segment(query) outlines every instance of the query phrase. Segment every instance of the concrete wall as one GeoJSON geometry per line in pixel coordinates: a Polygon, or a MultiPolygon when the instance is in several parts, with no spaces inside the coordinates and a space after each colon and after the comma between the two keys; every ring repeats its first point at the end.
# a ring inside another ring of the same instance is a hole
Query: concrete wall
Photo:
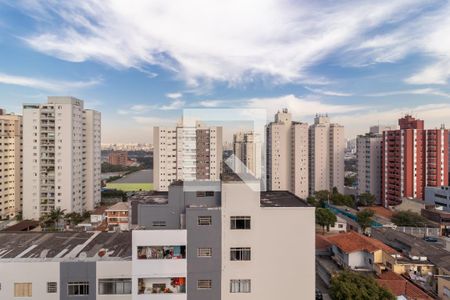
{"type": "MultiPolygon", "coordinates": [[[[96,270],[97,284],[100,279],[131,278],[132,269],[132,265],[130,261],[98,261],[97,264],[96,270]]],[[[125,295],[99,295],[98,287],[96,291],[97,296],[97,300],[107,300],[111,299],[118,300],[131,300],[132,296],[131,294],[125,295]]]]}
{"type": "Polygon", "coordinates": [[[95,300],[97,291],[96,276],[96,262],[60,262],[60,281],[61,283],[59,288],[60,300],[72,300],[76,299],[85,300],[95,300]],[[89,295],[85,296],[68,296],[68,282],[79,282],[81,281],[89,281],[89,295]]]}
{"type": "Polygon", "coordinates": [[[188,300],[221,300],[221,294],[221,213],[220,208],[188,208],[186,214],[187,242],[188,242],[187,255],[187,271],[188,275],[187,284],[187,288],[188,300]],[[212,280],[212,289],[197,290],[197,280],[212,280]],[[197,257],[197,249],[203,247],[212,249],[212,257],[208,258],[202,257],[197,257]],[[211,216],[212,220],[212,225],[198,225],[198,216],[211,216]]]}

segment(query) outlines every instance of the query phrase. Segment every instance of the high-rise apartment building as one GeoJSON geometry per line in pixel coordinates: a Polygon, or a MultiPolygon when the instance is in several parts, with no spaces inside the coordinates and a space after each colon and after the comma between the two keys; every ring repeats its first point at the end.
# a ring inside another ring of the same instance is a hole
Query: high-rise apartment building
{"type": "Polygon", "coordinates": [[[186,126],[179,124],[175,127],[154,127],[153,137],[154,143],[154,169],[153,167],[155,189],[159,191],[167,191],[170,184],[175,181],[180,180],[186,181],[201,180],[217,180],[220,178],[222,158],[222,127],[212,126],[205,126],[198,122],[192,126],[186,126]]]}
{"type": "Polygon", "coordinates": [[[358,184],[357,191],[358,195],[365,193],[369,193],[375,196],[377,204],[381,204],[381,171],[382,167],[381,160],[381,147],[383,136],[383,131],[395,129],[387,126],[372,126],[367,134],[358,136],[357,139],[357,172],[358,184]]]}
{"type": "Polygon", "coordinates": [[[0,109],[0,219],[7,219],[12,218],[21,210],[22,198],[22,117],[17,115],[8,114],[2,109],[0,109]]]}
{"type": "Polygon", "coordinates": [[[178,299],[209,300],[247,299],[270,300],[278,298],[289,299],[301,289],[303,299],[314,299],[314,279],[315,267],[314,260],[305,258],[314,256],[314,208],[308,206],[305,201],[287,191],[258,192],[259,181],[245,183],[233,174],[225,174],[220,182],[205,183],[206,188],[191,190],[183,186],[188,183],[176,182],[170,186],[168,193],[156,193],[152,195],[136,195],[131,198],[132,216],[132,225],[145,230],[133,230],[133,259],[135,263],[133,278],[133,285],[138,287],[136,293],[142,295],[141,299],[162,284],[169,288],[178,299]],[[274,258],[274,254],[280,247],[284,249],[295,249],[296,255],[281,255],[274,258]],[[158,254],[159,249],[167,249],[168,257],[158,254]],[[180,285],[169,285],[175,279],[180,285]]]}
{"type": "Polygon", "coordinates": [[[128,152],[126,151],[113,151],[109,154],[108,159],[108,163],[112,165],[123,166],[128,166],[133,162],[128,159],[128,152]]]}
{"type": "Polygon", "coordinates": [[[292,117],[286,108],[275,115],[275,121],[268,124],[266,129],[267,133],[267,153],[266,157],[267,165],[267,188],[272,191],[281,190],[289,191],[302,198],[308,197],[308,124],[292,121],[292,117]]]}
{"type": "Polygon", "coordinates": [[[385,206],[392,206],[400,204],[403,198],[411,198],[424,199],[424,190],[426,186],[439,186],[446,185],[448,181],[448,145],[449,137],[448,130],[443,128],[439,129],[424,130],[424,120],[416,119],[409,115],[407,115],[399,120],[400,129],[394,130],[384,131],[382,145],[382,201],[385,206]]]}
{"type": "Polygon", "coordinates": [[[72,97],[48,97],[48,102],[43,104],[24,104],[23,109],[23,175],[23,218],[28,219],[38,219],[42,216],[57,208],[63,209],[66,213],[75,212],[81,212],[92,209],[100,201],[101,177],[101,117],[99,112],[85,109],[83,101],[72,97]]]}
{"type": "Polygon", "coordinates": [[[250,173],[256,178],[261,178],[262,156],[262,152],[260,137],[252,131],[247,132],[239,132],[233,135],[233,151],[236,159],[234,164],[235,172],[238,173],[250,173]]]}
{"type": "Polygon", "coordinates": [[[344,178],[345,174],[344,167],[344,160],[346,144],[344,134],[344,126],[334,123],[330,123],[328,115],[316,115],[314,122],[309,129],[309,192],[311,195],[320,190],[332,190],[335,186],[342,194],[344,191],[344,178]]]}

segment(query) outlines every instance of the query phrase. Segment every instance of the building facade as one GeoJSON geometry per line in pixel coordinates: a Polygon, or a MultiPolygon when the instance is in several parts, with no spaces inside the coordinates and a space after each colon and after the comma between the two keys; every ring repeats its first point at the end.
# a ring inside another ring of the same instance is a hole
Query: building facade
{"type": "Polygon", "coordinates": [[[100,202],[101,144],[101,117],[99,112],[85,109],[83,101],[72,97],[48,97],[48,102],[43,104],[24,104],[23,109],[23,175],[23,215],[24,219],[32,219],[37,220],[42,216],[57,208],[63,209],[66,213],[75,212],[81,212],[93,209],[96,204],[100,202]]]}
{"type": "Polygon", "coordinates": [[[15,217],[18,212],[21,211],[22,199],[22,117],[17,115],[8,114],[2,109],[0,109],[0,219],[9,219],[15,217]]]}
{"type": "Polygon", "coordinates": [[[159,191],[167,191],[170,184],[175,181],[180,180],[188,181],[199,180],[219,180],[221,171],[222,157],[222,127],[207,127],[197,122],[194,126],[184,126],[180,124],[173,128],[167,127],[154,127],[153,137],[154,141],[154,181],[155,189],[159,191]]]}
{"type": "Polygon", "coordinates": [[[128,166],[129,165],[128,152],[126,151],[113,151],[109,154],[108,159],[108,163],[112,165],[124,166],[128,166]]]}
{"type": "Polygon", "coordinates": [[[308,197],[308,184],[309,180],[308,175],[308,123],[292,122],[292,117],[286,108],[275,115],[275,121],[268,124],[266,129],[267,139],[266,159],[267,165],[267,189],[273,191],[282,190],[289,191],[302,198],[308,197]]]}
{"type": "Polygon", "coordinates": [[[344,134],[344,126],[335,123],[331,123],[327,115],[316,115],[314,124],[309,127],[309,192],[312,196],[316,191],[325,190],[332,190],[335,186],[341,194],[344,192],[344,179],[345,175],[344,168],[344,160],[346,144],[344,134]]]}
{"type": "Polygon", "coordinates": [[[425,190],[425,204],[428,205],[434,205],[442,209],[443,211],[450,212],[450,187],[448,186],[442,186],[440,187],[426,187],[425,190]]]}
{"type": "Polygon", "coordinates": [[[382,168],[381,161],[381,148],[383,131],[394,129],[386,126],[383,127],[379,126],[372,126],[367,134],[358,136],[356,141],[357,149],[357,173],[358,179],[357,194],[359,195],[363,193],[370,193],[376,197],[377,204],[381,204],[381,172],[382,168]]]}
{"type": "Polygon", "coordinates": [[[250,130],[249,132],[239,132],[233,135],[233,152],[235,156],[234,169],[235,173],[250,173],[256,178],[261,178],[262,170],[261,171],[262,163],[262,153],[261,142],[260,137],[250,130]]]}
{"type": "Polygon", "coordinates": [[[399,120],[400,129],[384,131],[382,145],[382,203],[386,206],[394,206],[400,204],[403,198],[414,198],[424,200],[424,192],[426,186],[444,186],[448,181],[448,130],[443,128],[427,130],[424,127],[424,120],[416,119],[409,115],[407,115],[399,120]]]}

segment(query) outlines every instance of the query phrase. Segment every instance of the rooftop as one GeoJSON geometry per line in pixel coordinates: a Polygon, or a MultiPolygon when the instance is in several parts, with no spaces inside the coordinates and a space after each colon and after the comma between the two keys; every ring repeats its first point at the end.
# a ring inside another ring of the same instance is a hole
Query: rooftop
{"type": "Polygon", "coordinates": [[[128,202],[119,202],[115,204],[107,209],[105,210],[108,211],[127,211],[129,210],[129,206],[128,202]]]}
{"type": "Polygon", "coordinates": [[[397,297],[403,295],[409,299],[422,300],[434,299],[429,296],[422,290],[411,282],[407,280],[401,276],[391,271],[387,271],[380,274],[378,279],[375,280],[383,287],[387,289],[397,297]]]}
{"type": "Polygon", "coordinates": [[[167,204],[168,202],[168,192],[159,192],[151,191],[149,192],[139,192],[130,197],[129,200],[130,203],[135,202],[139,202],[139,203],[156,205],[167,204]]]}
{"type": "Polygon", "coordinates": [[[131,232],[112,233],[100,232],[4,232],[0,232],[0,260],[9,259],[44,259],[56,260],[75,259],[100,260],[99,249],[105,249],[106,254],[102,259],[131,259],[131,232]]]}
{"type": "Polygon", "coordinates": [[[374,252],[380,250],[382,250],[389,254],[397,254],[397,251],[383,243],[375,239],[365,236],[353,231],[346,233],[338,234],[328,237],[327,240],[332,244],[338,247],[346,253],[350,253],[358,251],[374,252]]]}
{"type": "Polygon", "coordinates": [[[287,191],[265,191],[267,192],[262,192],[260,197],[261,207],[309,207],[306,201],[305,201],[293,194],[287,191]]]}

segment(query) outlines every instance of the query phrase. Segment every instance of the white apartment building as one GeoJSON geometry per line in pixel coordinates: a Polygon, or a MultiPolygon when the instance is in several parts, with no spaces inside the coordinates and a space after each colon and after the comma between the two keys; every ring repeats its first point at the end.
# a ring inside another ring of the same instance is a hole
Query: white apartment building
{"type": "Polygon", "coordinates": [[[308,143],[308,123],[292,122],[292,117],[286,108],[275,115],[275,121],[270,123],[267,127],[267,177],[268,175],[267,186],[268,190],[282,190],[289,191],[302,198],[308,197],[308,143]]]}
{"type": "Polygon", "coordinates": [[[328,115],[316,115],[314,122],[309,129],[309,192],[311,195],[320,190],[332,190],[335,186],[342,194],[344,191],[344,158],[346,145],[343,126],[335,123],[330,123],[328,115]]]}
{"type": "Polygon", "coordinates": [[[96,203],[100,202],[100,171],[101,158],[100,154],[101,140],[101,117],[99,112],[85,109],[83,101],[72,97],[48,97],[48,102],[43,104],[24,104],[23,109],[23,175],[23,218],[36,220],[56,208],[62,208],[66,213],[75,212],[81,212],[93,209],[96,203]]]}
{"type": "Polygon", "coordinates": [[[222,155],[222,127],[212,126],[205,126],[198,122],[193,126],[184,126],[180,123],[175,127],[154,127],[153,137],[154,143],[154,181],[155,189],[159,191],[167,191],[170,184],[175,181],[180,180],[186,181],[201,180],[219,180],[221,171],[222,155]]]}
{"type": "Polygon", "coordinates": [[[256,178],[261,178],[262,170],[261,171],[262,163],[262,154],[261,141],[259,136],[252,131],[247,132],[239,132],[233,135],[233,150],[235,157],[234,168],[236,173],[250,173],[256,178]]]}
{"type": "Polygon", "coordinates": [[[17,115],[7,114],[5,110],[0,109],[0,219],[7,219],[15,217],[16,213],[21,211],[22,197],[22,117],[17,115]]]}
{"type": "Polygon", "coordinates": [[[395,129],[393,127],[385,126],[371,126],[368,134],[357,136],[357,171],[358,181],[357,194],[368,193],[375,195],[377,204],[381,204],[381,172],[382,168],[381,157],[381,144],[383,139],[382,136],[383,131],[395,129]]]}

